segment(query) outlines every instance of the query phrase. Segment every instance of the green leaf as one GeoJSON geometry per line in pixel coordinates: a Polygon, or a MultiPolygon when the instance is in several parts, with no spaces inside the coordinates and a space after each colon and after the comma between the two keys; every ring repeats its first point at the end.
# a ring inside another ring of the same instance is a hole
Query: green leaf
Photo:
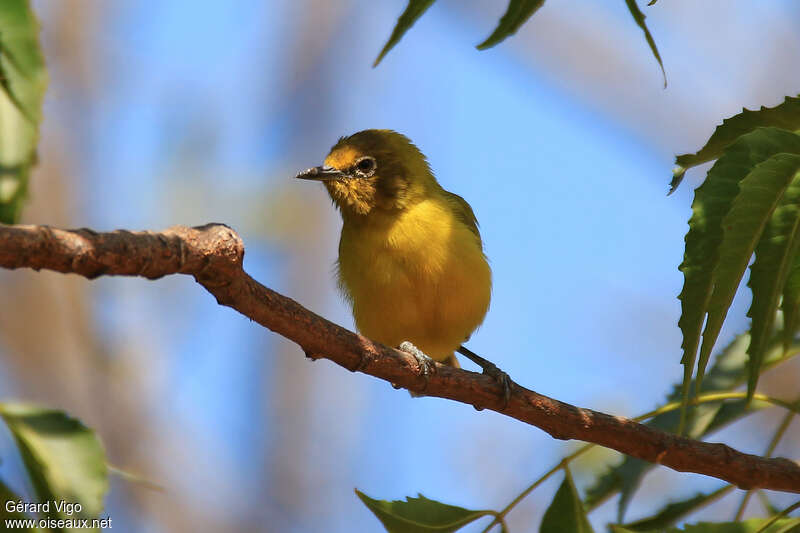
{"type": "Polygon", "coordinates": [[[748,284],[753,294],[753,299],[748,315],[752,319],[751,334],[752,339],[748,349],[749,363],[748,398],[752,398],[756,388],[768,336],[772,329],[781,294],[800,250],[800,174],[796,172],[767,226],[764,235],[755,250],[755,260],[750,269],[750,276],[748,284]]]}
{"type": "Polygon", "coordinates": [[[788,351],[790,345],[798,329],[800,314],[800,255],[795,257],[784,288],[781,307],[783,315],[783,320],[784,324],[783,328],[784,350],[788,351]]]}
{"type": "Polygon", "coordinates": [[[499,44],[503,40],[517,32],[520,27],[544,4],[544,0],[510,0],[506,11],[499,21],[498,25],[490,36],[481,43],[476,46],[477,49],[484,50],[499,44]]]}
{"type": "MultiPolygon", "coordinates": [[[[759,128],[742,136],[728,147],[710,170],[704,183],[697,188],[692,206],[693,212],[685,239],[684,261],[679,267],[684,275],[684,285],[680,296],[682,310],[679,326],[683,334],[683,356],[681,362],[684,366],[684,378],[683,399],[685,406],[688,402],[689,386],[696,361],[701,329],[714,292],[715,271],[720,259],[720,247],[724,239],[723,222],[739,192],[739,182],[747,176],[755,166],[780,153],[800,153],[800,136],[777,128],[759,128]]],[[[700,383],[708,354],[705,361],[701,362],[698,373],[700,383]]]]}
{"type": "Polygon", "coordinates": [[[745,109],[739,114],[724,120],[716,129],[705,145],[697,152],[693,154],[684,154],[676,157],[676,167],[670,187],[670,194],[675,190],[682,180],[686,171],[693,167],[720,157],[724,150],[741,136],[759,127],[772,126],[792,131],[800,129],[800,97],[786,97],[784,102],[773,108],[762,107],[757,112],[745,109]]]}
{"type": "Polygon", "coordinates": [[[666,75],[661,58],[654,40],[650,32],[645,23],[645,16],[638,6],[635,0],[625,0],[628,8],[633,18],[636,23],[644,33],[647,42],[653,55],[657,61],[661,69],[664,82],[665,89],[667,85],[667,80],[666,75]]]}
{"type": "Polygon", "coordinates": [[[486,516],[497,516],[497,512],[486,510],[470,510],[428,499],[420,494],[418,498],[407,497],[406,501],[396,501],[375,500],[356,490],[356,494],[362,501],[376,516],[390,533],[446,533],[455,531],[479,518],[486,516]]]}
{"type": "Polygon", "coordinates": [[[553,500],[544,515],[539,531],[541,533],[561,533],[565,532],[576,533],[593,533],[593,530],[587,518],[585,510],[568,469],[565,469],[565,478],[555,495],[553,500]]]}
{"type": "Polygon", "coordinates": [[[693,213],[689,221],[689,230],[685,237],[684,259],[679,268],[684,273],[684,284],[680,296],[682,311],[678,324],[683,334],[683,354],[681,362],[684,366],[683,402],[688,402],[688,389],[694,369],[701,331],[713,287],[712,275],[718,256],[718,248],[723,236],[721,223],[738,191],[738,181],[752,168],[748,138],[742,138],[730,147],[729,151],[712,167],[705,182],[697,188],[692,206],[693,213]]]}
{"type": "Polygon", "coordinates": [[[103,498],[108,489],[108,480],[104,451],[96,435],[77,420],[69,417],[64,412],[22,403],[0,403],[0,414],[10,430],[19,449],[39,502],[50,502],[50,518],[94,518],[103,510],[103,498]],[[81,503],[82,511],[70,516],[56,510],[53,502],[81,503]]]}
{"type": "Polygon", "coordinates": [[[644,532],[649,531],[659,531],[671,526],[688,515],[719,499],[735,488],[733,485],[726,485],[710,493],[700,493],[688,499],[668,504],[652,516],[622,525],[621,527],[628,531],[644,532]]]}
{"type": "MultiPolygon", "coordinates": [[[[740,191],[722,222],[724,233],[719,250],[719,259],[713,272],[714,286],[708,305],[708,314],[698,364],[698,383],[702,382],[707,363],[729,308],[749,262],[766,226],[795,175],[800,169],[800,136],[789,133],[794,139],[787,145],[786,150],[796,150],[796,153],[779,153],[756,165],[740,183],[740,191]]],[[[751,370],[751,381],[754,385],[757,378],[758,368],[751,370]]],[[[777,305],[769,311],[774,315],[777,305]]],[[[763,334],[756,341],[763,342],[763,334]]]]}
{"type": "Polygon", "coordinates": [[[409,0],[407,7],[398,19],[390,37],[374,62],[372,67],[376,67],[387,53],[396,45],[406,32],[428,8],[432,5],[435,0],[409,0]]]}
{"type": "Polygon", "coordinates": [[[757,518],[739,522],[714,523],[704,522],[690,525],[686,525],[682,528],[670,528],[667,533],[754,533],[763,531],[763,533],[788,533],[791,529],[800,525],[800,518],[784,519],[780,519],[765,529],[761,529],[769,519],[757,518]]]}
{"type": "MultiPolygon", "coordinates": [[[[619,500],[617,521],[622,522],[629,503],[644,476],[656,465],[625,455],[622,461],[597,478],[595,482],[586,492],[586,507],[590,510],[598,506],[618,492],[622,494],[619,500]]],[[[744,383],[746,379],[747,349],[750,339],[749,335],[743,334],[738,336],[722,351],[718,354],[703,383],[702,394],[732,390],[744,383]]],[[[686,434],[692,438],[700,439],[723,427],[769,405],[762,402],[753,402],[749,403],[744,400],[717,402],[700,404],[695,408],[694,415],[686,429],[686,434]]],[[[680,414],[676,410],[657,415],[644,424],[668,432],[674,432],[678,426],[680,414]]],[[[776,363],[782,360],[783,351],[777,336],[771,340],[770,348],[766,353],[763,370],[773,367],[776,363]]],[[[666,403],[680,401],[682,397],[682,385],[675,385],[667,398],[666,403]]],[[[694,390],[696,384],[692,381],[689,390],[694,390]]]]}
{"type": "Polygon", "coordinates": [[[18,220],[23,202],[27,195],[28,179],[31,167],[35,164],[38,127],[41,117],[41,108],[47,81],[43,58],[38,43],[39,26],[26,0],[4,0],[0,5],[0,223],[12,223],[18,220]]]}
{"type": "Polygon", "coordinates": [[[0,10],[0,71],[3,75],[0,84],[3,91],[25,117],[34,124],[41,120],[41,103],[47,83],[47,77],[44,68],[44,61],[38,42],[39,25],[31,9],[27,0],[5,0],[0,10]]]}

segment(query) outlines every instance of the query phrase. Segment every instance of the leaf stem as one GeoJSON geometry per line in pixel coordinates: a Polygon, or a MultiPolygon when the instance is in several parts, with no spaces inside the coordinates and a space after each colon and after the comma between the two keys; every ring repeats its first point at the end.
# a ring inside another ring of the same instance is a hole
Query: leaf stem
{"type": "MultiPolygon", "coordinates": [[[[743,399],[747,398],[747,392],[721,392],[701,395],[690,402],[693,405],[731,399],[743,399]]],[[[797,414],[800,414],[800,403],[786,401],[763,394],[758,393],[753,396],[753,400],[758,400],[778,406],[797,414]]],[[[667,404],[657,409],[635,418],[632,420],[639,421],[651,418],[658,415],[673,411],[681,407],[682,401],[676,401],[667,404]]]]}
{"type": "Polygon", "coordinates": [[[593,443],[582,447],[571,454],[565,457],[557,464],[540,477],[524,490],[503,509],[498,514],[494,521],[489,524],[482,532],[487,533],[492,527],[500,522],[506,515],[512,509],[525,498],[529,494],[540,485],[561,469],[564,469],[569,462],[595,446],[593,443]]]}
{"type": "Polygon", "coordinates": [[[762,533],[765,531],[773,524],[782,517],[787,515],[796,509],[800,508],[800,501],[798,501],[774,516],[755,531],[752,533],[762,533]]]}

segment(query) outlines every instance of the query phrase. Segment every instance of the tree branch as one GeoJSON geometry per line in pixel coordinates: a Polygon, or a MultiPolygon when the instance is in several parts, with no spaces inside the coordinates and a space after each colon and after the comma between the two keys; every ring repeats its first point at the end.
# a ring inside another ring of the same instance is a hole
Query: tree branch
{"type": "Polygon", "coordinates": [[[504,409],[501,387],[491,377],[439,364],[427,383],[419,376],[417,362],[411,355],[389,348],[343,328],[309,311],[296,302],[265,287],[250,277],[243,269],[244,246],[237,233],[220,223],[193,228],[177,226],[159,233],[119,231],[100,233],[87,229],[63,230],[40,226],[0,226],[0,267],[12,269],[21,268],[46,269],[77,274],[92,279],[102,275],[138,276],[153,279],[176,273],[191,275],[216,298],[219,304],[231,307],[265,327],[299,344],[308,357],[328,359],[352,371],[359,371],[425,395],[445,398],[496,411],[542,429],[557,439],[576,439],[598,444],[649,462],[658,463],[678,471],[700,473],[724,480],[745,489],[767,489],[800,493],[800,464],[783,458],[764,458],[740,452],[723,444],[703,442],[663,432],[627,419],[573,406],[539,394],[512,383],[512,397],[504,409]]]}

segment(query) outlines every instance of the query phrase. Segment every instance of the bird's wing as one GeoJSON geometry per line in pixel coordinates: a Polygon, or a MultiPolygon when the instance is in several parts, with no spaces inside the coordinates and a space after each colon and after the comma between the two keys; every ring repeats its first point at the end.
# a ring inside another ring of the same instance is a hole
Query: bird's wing
{"type": "Polygon", "coordinates": [[[445,190],[444,192],[445,196],[452,207],[456,217],[468,227],[471,232],[475,234],[480,242],[480,236],[477,219],[469,203],[460,196],[445,190]]]}

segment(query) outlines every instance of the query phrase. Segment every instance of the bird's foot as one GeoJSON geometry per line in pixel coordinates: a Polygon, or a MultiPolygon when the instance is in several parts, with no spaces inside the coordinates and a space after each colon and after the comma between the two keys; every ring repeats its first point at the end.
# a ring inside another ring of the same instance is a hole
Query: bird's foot
{"type": "Polygon", "coordinates": [[[511,380],[509,375],[492,363],[489,363],[486,367],[482,367],[482,373],[483,373],[491,377],[500,384],[503,390],[503,410],[507,407],[511,397],[511,380]]]}
{"type": "Polygon", "coordinates": [[[468,358],[482,368],[482,373],[491,377],[501,385],[503,393],[503,410],[507,407],[511,397],[511,380],[508,374],[503,371],[490,361],[481,357],[463,346],[461,346],[457,351],[468,358]]]}
{"type": "Polygon", "coordinates": [[[409,341],[403,341],[398,347],[398,349],[413,356],[417,362],[419,369],[419,375],[425,379],[425,388],[421,389],[424,391],[427,386],[430,377],[435,371],[435,361],[428,356],[409,341]]]}

